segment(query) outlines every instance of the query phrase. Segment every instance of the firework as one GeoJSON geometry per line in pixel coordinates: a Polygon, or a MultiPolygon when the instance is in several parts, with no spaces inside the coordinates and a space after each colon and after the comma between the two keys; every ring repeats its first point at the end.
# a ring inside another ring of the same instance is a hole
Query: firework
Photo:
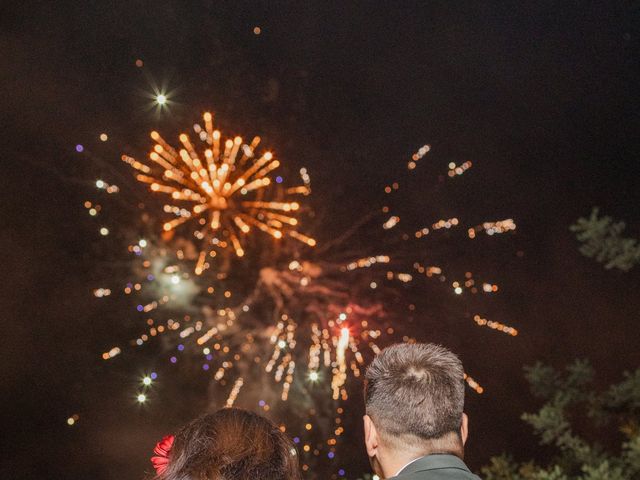
{"type": "Polygon", "coordinates": [[[169,234],[182,227],[189,230],[191,236],[200,241],[201,248],[197,258],[195,273],[199,275],[210,266],[208,259],[217,256],[217,249],[230,247],[239,258],[245,255],[244,238],[254,230],[258,230],[276,239],[289,236],[311,247],[316,245],[316,240],[298,231],[300,202],[288,199],[295,195],[308,195],[311,189],[306,185],[282,189],[276,195],[272,190],[273,182],[270,176],[281,164],[269,150],[257,156],[256,151],[261,139],[257,136],[248,144],[239,136],[223,141],[220,131],[213,128],[213,115],[208,112],[203,115],[205,128],[194,124],[194,129],[205,148],[199,153],[188,134],[183,133],[178,136],[182,147],[177,149],[167,143],[159,133],[153,130],[150,134],[155,143],[148,156],[150,163],[141,162],[130,156],[124,154],[121,159],[137,171],[136,177],[138,181],[149,185],[151,192],[168,196],[171,203],[164,204],[163,211],[173,217],[164,222],[163,230],[169,234]]]}
{"type": "MultiPolygon", "coordinates": [[[[358,327],[358,335],[353,335],[350,327],[340,326],[355,307],[361,312],[368,310],[354,302],[353,285],[364,285],[372,290],[381,288],[385,282],[413,283],[422,276],[447,280],[441,267],[412,262],[413,274],[401,269],[407,258],[411,258],[413,248],[402,245],[393,255],[377,255],[355,259],[344,263],[314,262],[293,260],[281,267],[269,266],[260,268],[256,287],[251,294],[233,294],[234,298],[240,298],[235,307],[213,309],[214,315],[208,315],[209,319],[191,324],[174,320],[163,327],[154,326],[134,341],[140,345],[162,332],[179,331],[180,340],[198,333],[196,343],[200,348],[212,341],[222,342],[242,331],[256,329],[245,324],[240,328],[234,326],[238,318],[242,316],[256,303],[269,299],[272,305],[273,324],[266,329],[273,351],[268,356],[252,347],[252,355],[265,359],[264,371],[273,375],[275,381],[282,384],[281,400],[287,399],[296,368],[296,358],[302,358],[301,349],[295,350],[297,344],[307,345],[305,355],[308,359],[306,376],[313,379],[330,378],[331,396],[335,399],[349,397],[346,389],[347,367],[358,378],[364,357],[360,349],[361,344],[375,354],[380,350],[375,340],[381,341],[381,335],[394,331],[392,326],[381,330],[375,321],[364,320],[358,327]],[[339,275],[362,269],[369,270],[356,279],[339,275]],[[318,370],[321,365],[330,369],[328,375],[320,375],[318,370]],[[347,363],[347,357],[352,354],[353,358],[347,363]],[[300,340],[301,334],[305,336],[305,341],[300,340]]],[[[156,286],[145,290],[155,292],[158,299],[136,307],[146,314],[166,304],[169,298],[176,298],[175,292],[164,294],[178,283],[194,284],[194,280],[183,269],[181,274],[176,274],[180,267],[158,260],[166,256],[166,252],[150,254],[151,259],[143,262],[144,267],[151,270],[143,275],[156,281],[156,286]]],[[[497,285],[484,282],[477,285],[471,273],[467,271],[464,282],[451,282],[454,293],[461,294],[465,288],[476,294],[479,286],[483,293],[497,292],[497,285]]],[[[416,231],[413,236],[416,240],[440,229],[447,230],[458,226],[460,221],[456,217],[438,220],[416,231]]],[[[231,375],[246,375],[237,359],[233,361],[223,361],[216,371],[213,379],[226,381],[231,375]]],[[[476,228],[493,228],[514,229],[515,225],[512,220],[500,222],[488,222],[476,228]]],[[[382,224],[383,230],[391,230],[398,226],[401,218],[397,215],[390,215],[382,224]]],[[[186,247],[177,251],[178,260],[194,257],[193,248],[188,248],[191,242],[185,240],[186,247]]],[[[219,287],[208,286],[208,291],[225,291],[226,301],[233,293],[220,283],[219,287]]],[[[233,389],[227,401],[233,403],[239,394],[242,382],[233,389]]],[[[425,146],[413,156],[413,161],[420,160],[431,149],[425,146]]],[[[399,183],[395,182],[384,189],[386,193],[400,191],[399,183]]],[[[134,244],[129,250],[139,254],[141,247],[134,244]]],[[[308,185],[308,172],[301,172],[308,185]]],[[[383,214],[388,214],[390,207],[382,207],[383,214]]],[[[188,304],[194,301],[190,295],[184,303],[188,304]]],[[[399,237],[407,241],[407,235],[401,232],[399,237]]],[[[125,287],[125,293],[131,293],[131,285],[125,287]]],[[[244,339],[233,348],[243,347],[244,339]]],[[[374,318],[370,309],[365,317],[374,318]]],[[[191,218],[186,215],[180,219],[185,222],[191,218]]],[[[264,323],[257,322],[260,329],[265,327],[264,323]]],[[[227,346],[228,353],[235,350],[227,346]]]]}

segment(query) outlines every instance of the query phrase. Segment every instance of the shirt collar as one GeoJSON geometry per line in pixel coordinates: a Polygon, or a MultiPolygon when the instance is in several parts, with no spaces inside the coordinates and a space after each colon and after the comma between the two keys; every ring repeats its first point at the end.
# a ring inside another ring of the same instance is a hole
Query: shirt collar
{"type": "Polygon", "coordinates": [[[469,469],[461,459],[455,455],[442,453],[433,453],[413,460],[403,467],[396,475],[396,476],[404,474],[413,473],[420,471],[447,468],[451,468],[460,469],[469,472],[469,469]]]}
{"type": "Polygon", "coordinates": [[[395,473],[394,477],[399,475],[403,470],[416,461],[424,457],[418,457],[410,461],[403,466],[395,473]]]}

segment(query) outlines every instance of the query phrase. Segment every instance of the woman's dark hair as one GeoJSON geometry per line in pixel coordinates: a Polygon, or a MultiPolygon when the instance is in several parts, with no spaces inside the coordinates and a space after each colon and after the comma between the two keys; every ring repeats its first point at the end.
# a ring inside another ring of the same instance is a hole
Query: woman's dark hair
{"type": "Polygon", "coordinates": [[[275,425],[267,419],[253,412],[235,408],[225,408],[214,413],[201,416],[185,426],[176,434],[172,449],[169,454],[169,466],[163,473],[155,477],[155,480],[242,480],[247,479],[300,480],[297,452],[288,437],[275,425]]]}

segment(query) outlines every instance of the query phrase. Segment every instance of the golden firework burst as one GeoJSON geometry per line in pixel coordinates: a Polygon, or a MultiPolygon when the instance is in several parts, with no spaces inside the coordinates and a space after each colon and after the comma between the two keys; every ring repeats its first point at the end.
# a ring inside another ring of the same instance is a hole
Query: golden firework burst
{"type": "Polygon", "coordinates": [[[164,232],[171,232],[182,226],[191,228],[193,236],[202,242],[195,271],[199,275],[208,266],[207,255],[216,256],[216,248],[232,248],[238,257],[244,256],[244,238],[255,228],[277,239],[287,235],[310,246],[315,246],[316,240],[297,231],[298,221],[296,215],[300,210],[300,202],[287,200],[292,195],[306,195],[310,193],[309,187],[305,185],[279,190],[280,198],[276,196],[270,176],[280,165],[280,161],[274,158],[272,152],[266,151],[259,156],[255,153],[261,139],[257,136],[247,145],[240,136],[223,141],[219,130],[213,129],[213,115],[207,111],[203,116],[204,128],[197,124],[193,128],[205,147],[199,154],[186,132],[178,135],[182,148],[176,149],[164,140],[158,132],[152,131],[150,135],[155,143],[148,157],[152,163],[144,163],[124,154],[121,159],[137,171],[136,180],[149,185],[151,192],[169,195],[173,203],[164,205],[164,212],[173,216],[163,224],[164,232]]]}

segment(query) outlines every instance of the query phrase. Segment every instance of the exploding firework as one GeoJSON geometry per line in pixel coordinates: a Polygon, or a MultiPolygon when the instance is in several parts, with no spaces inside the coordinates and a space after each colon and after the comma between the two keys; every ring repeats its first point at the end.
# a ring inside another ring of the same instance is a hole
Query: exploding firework
{"type": "MultiPolygon", "coordinates": [[[[244,237],[256,229],[276,239],[289,236],[311,247],[316,245],[316,240],[296,230],[299,222],[296,216],[300,209],[300,202],[288,199],[294,195],[308,195],[310,190],[307,184],[283,189],[277,195],[268,191],[273,182],[270,176],[281,164],[269,150],[259,156],[255,153],[261,138],[257,136],[247,145],[240,136],[222,142],[221,131],[213,129],[213,115],[208,112],[203,115],[205,127],[195,124],[194,129],[205,148],[200,154],[186,133],[178,135],[182,148],[177,149],[166,142],[158,132],[152,130],[151,138],[156,142],[148,156],[151,164],[141,162],[130,156],[124,154],[121,159],[137,171],[136,180],[149,185],[151,192],[167,195],[173,203],[163,205],[164,212],[173,216],[163,224],[164,231],[170,234],[184,225],[201,245],[194,272],[199,275],[210,266],[208,258],[215,257],[219,248],[231,247],[238,257],[244,257],[244,237]]],[[[281,178],[277,177],[276,182],[281,182],[281,178]]]]}

